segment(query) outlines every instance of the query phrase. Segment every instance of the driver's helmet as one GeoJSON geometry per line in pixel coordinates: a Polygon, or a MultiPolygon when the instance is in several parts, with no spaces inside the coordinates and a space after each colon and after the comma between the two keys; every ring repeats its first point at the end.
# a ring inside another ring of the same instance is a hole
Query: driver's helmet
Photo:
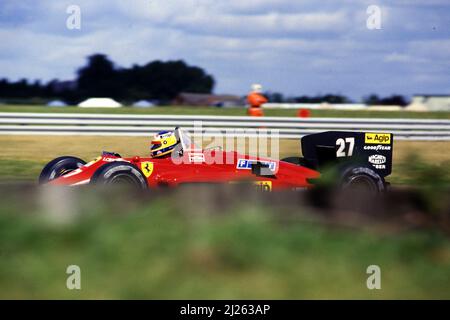
{"type": "Polygon", "coordinates": [[[151,142],[151,147],[150,149],[151,153],[151,157],[155,158],[164,157],[170,155],[173,150],[177,144],[177,139],[175,133],[171,131],[161,131],[156,134],[151,142]]]}

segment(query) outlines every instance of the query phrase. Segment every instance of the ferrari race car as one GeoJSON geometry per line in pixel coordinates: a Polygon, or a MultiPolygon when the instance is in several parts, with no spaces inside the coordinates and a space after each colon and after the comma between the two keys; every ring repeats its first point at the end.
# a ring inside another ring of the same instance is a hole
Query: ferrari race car
{"type": "Polygon", "coordinates": [[[391,174],[393,145],[393,135],[389,133],[370,133],[331,131],[304,136],[301,140],[301,145],[303,157],[292,157],[276,160],[249,156],[232,151],[224,151],[219,148],[201,149],[193,144],[188,134],[180,128],[175,128],[173,140],[176,146],[170,157],[161,158],[136,156],[124,158],[114,152],[103,152],[101,156],[88,163],[76,157],[70,156],[59,157],[49,162],[42,171],[39,178],[39,184],[73,186],[89,184],[106,185],[124,184],[143,189],[198,183],[227,183],[250,182],[260,189],[268,191],[288,189],[295,190],[309,188],[319,181],[327,168],[334,167],[338,173],[335,179],[336,184],[343,188],[352,187],[363,187],[375,193],[384,192],[386,187],[385,177],[391,174]]]}

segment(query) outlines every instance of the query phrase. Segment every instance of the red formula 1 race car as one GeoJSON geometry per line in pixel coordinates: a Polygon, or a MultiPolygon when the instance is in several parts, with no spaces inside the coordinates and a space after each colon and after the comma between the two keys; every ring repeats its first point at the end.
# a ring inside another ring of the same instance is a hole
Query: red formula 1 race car
{"type": "Polygon", "coordinates": [[[338,168],[339,174],[336,183],[343,187],[352,186],[363,186],[376,193],[383,192],[386,188],[385,177],[391,173],[393,144],[393,135],[388,133],[368,133],[332,131],[308,135],[302,138],[301,143],[303,157],[291,157],[280,160],[247,156],[233,151],[227,152],[220,149],[200,149],[193,144],[188,134],[178,127],[172,132],[163,132],[156,136],[158,141],[152,141],[151,157],[138,156],[123,158],[118,153],[105,152],[98,158],[88,163],[78,158],[70,156],[59,157],[49,162],[43,169],[39,178],[39,184],[77,186],[75,185],[94,184],[106,185],[115,184],[126,184],[143,189],[197,183],[230,183],[250,181],[263,190],[294,190],[308,188],[320,179],[323,169],[332,166],[338,168]]]}

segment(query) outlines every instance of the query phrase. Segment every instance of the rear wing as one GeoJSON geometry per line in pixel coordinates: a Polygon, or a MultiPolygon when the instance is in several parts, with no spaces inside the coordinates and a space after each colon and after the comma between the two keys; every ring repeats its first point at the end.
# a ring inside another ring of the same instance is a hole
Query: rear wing
{"type": "Polygon", "coordinates": [[[301,139],[301,145],[303,156],[307,162],[311,164],[319,171],[326,166],[335,164],[346,163],[352,163],[370,168],[383,177],[390,175],[392,170],[393,138],[393,134],[389,133],[376,133],[333,131],[322,132],[305,136],[301,139]]]}

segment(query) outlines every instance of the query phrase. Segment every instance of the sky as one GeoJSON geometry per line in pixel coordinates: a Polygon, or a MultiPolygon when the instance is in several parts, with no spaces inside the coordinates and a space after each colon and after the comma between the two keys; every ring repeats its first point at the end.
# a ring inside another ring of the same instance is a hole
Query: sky
{"type": "Polygon", "coordinates": [[[383,96],[394,94],[450,94],[450,0],[392,0],[388,1],[362,0],[111,0],[31,1],[0,0],[0,76],[13,80],[24,78],[46,81],[56,78],[63,80],[75,79],[77,69],[86,63],[86,56],[95,53],[105,53],[120,67],[128,67],[134,64],[144,64],[156,59],[165,60],[183,59],[189,64],[202,67],[216,79],[215,93],[245,94],[253,83],[261,83],[265,90],[282,93],[288,96],[313,95],[329,93],[342,94],[357,100],[373,92],[383,96]],[[66,24],[72,12],[66,13],[71,4],[80,8],[80,29],[69,29],[66,24]],[[374,6],[379,9],[379,20],[373,15],[374,6]]]}

